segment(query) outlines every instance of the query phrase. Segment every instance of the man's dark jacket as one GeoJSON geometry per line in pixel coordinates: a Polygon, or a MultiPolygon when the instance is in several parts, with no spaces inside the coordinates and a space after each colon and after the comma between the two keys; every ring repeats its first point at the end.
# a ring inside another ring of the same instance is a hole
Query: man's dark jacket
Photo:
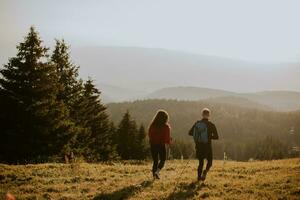
{"type": "Polygon", "coordinates": [[[197,123],[198,122],[204,122],[206,124],[207,128],[208,139],[208,143],[209,145],[211,144],[211,140],[213,139],[217,140],[219,138],[217,130],[215,125],[207,119],[201,119],[200,121],[195,122],[193,126],[190,130],[188,134],[191,136],[193,136],[193,134],[194,128],[197,123]]]}

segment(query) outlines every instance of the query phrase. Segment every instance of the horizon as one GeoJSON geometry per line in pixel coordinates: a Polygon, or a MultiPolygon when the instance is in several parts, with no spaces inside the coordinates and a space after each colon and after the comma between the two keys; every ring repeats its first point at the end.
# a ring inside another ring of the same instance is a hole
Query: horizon
{"type": "Polygon", "coordinates": [[[152,92],[156,90],[168,87],[189,86],[216,89],[244,93],[266,91],[289,91],[300,92],[298,76],[300,75],[300,41],[298,37],[300,33],[300,28],[295,26],[300,15],[296,8],[299,3],[295,1],[282,1],[272,2],[250,1],[241,3],[233,0],[222,3],[192,0],[187,2],[175,1],[153,2],[130,0],[125,3],[121,1],[97,1],[91,0],[87,3],[79,1],[43,1],[29,0],[25,2],[17,0],[9,1],[5,0],[0,2],[0,21],[2,25],[0,41],[0,65],[5,64],[16,52],[16,45],[23,40],[24,36],[28,33],[29,27],[33,25],[39,33],[46,46],[50,48],[49,55],[53,49],[56,38],[65,40],[70,47],[72,61],[80,66],[80,76],[85,79],[90,76],[95,80],[98,85],[104,84],[136,91],[152,92]],[[173,73],[168,77],[163,74],[173,73]],[[155,74],[158,69],[161,74],[155,74]],[[114,73],[118,71],[121,75],[114,73]]]}
{"type": "MultiPolygon", "coordinates": [[[[161,48],[141,47],[127,46],[90,46],[74,47],[70,43],[70,52],[71,58],[75,60],[76,65],[80,66],[80,71],[81,77],[85,79],[91,77],[97,84],[100,89],[102,85],[111,86],[118,88],[127,89],[136,92],[142,92],[141,87],[131,87],[137,83],[141,83],[142,87],[147,86],[144,92],[150,93],[162,89],[166,88],[179,87],[192,87],[212,89],[234,92],[235,93],[256,93],[268,91],[281,91],[300,92],[300,88],[293,86],[295,88],[257,88],[259,89],[251,88],[252,89],[240,88],[236,89],[228,87],[218,86],[214,86],[198,84],[190,84],[182,83],[184,84],[172,83],[160,83],[153,85],[154,82],[149,80],[145,82],[139,81],[131,82],[125,86],[123,82],[117,82],[102,81],[102,79],[94,75],[91,76],[91,68],[87,68],[87,65],[81,63],[81,58],[74,56],[74,52],[86,48],[91,49],[95,48],[106,49],[106,48],[113,49],[130,49],[151,51],[178,54],[185,56],[209,58],[211,62],[217,61],[218,62],[222,61],[235,63],[242,64],[241,66],[245,69],[257,69],[263,66],[266,70],[277,69],[281,68],[284,69],[286,65],[299,65],[300,62],[279,62],[269,63],[250,61],[239,59],[218,56],[212,55],[198,54],[194,52],[187,52],[180,50],[169,49],[161,48]],[[276,68],[273,67],[276,66],[276,68]]],[[[45,46],[49,48],[49,54],[53,49],[55,40],[53,38],[53,46],[45,46]]],[[[8,62],[9,58],[14,57],[11,56],[3,60],[2,66],[8,62]]],[[[12,55],[17,52],[16,46],[14,50],[15,51],[12,55]]],[[[41,39],[43,40],[43,36],[40,34],[41,39]]],[[[2,61],[0,54],[0,62],[2,61]]],[[[38,32],[40,31],[35,27],[38,32]]],[[[297,69],[298,66],[293,69],[297,69]]]]}

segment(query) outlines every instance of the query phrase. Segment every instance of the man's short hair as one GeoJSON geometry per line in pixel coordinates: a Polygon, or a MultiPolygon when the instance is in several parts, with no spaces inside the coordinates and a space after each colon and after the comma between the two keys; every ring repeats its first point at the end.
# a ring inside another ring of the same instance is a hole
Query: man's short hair
{"type": "Polygon", "coordinates": [[[208,108],[204,108],[202,111],[202,115],[209,115],[210,114],[210,110],[208,108]]]}

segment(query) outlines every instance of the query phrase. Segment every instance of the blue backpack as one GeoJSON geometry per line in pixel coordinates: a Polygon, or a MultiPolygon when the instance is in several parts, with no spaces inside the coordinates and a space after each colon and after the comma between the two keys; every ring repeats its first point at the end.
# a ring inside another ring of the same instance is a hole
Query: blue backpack
{"type": "Polygon", "coordinates": [[[208,134],[207,127],[206,123],[202,122],[203,121],[200,121],[196,122],[196,123],[194,127],[193,134],[194,141],[197,143],[208,143],[208,134]]]}

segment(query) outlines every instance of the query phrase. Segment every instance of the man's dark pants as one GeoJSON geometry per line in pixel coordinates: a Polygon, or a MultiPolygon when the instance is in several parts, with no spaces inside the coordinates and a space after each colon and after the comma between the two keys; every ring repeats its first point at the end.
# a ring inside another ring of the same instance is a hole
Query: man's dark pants
{"type": "Polygon", "coordinates": [[[198,177],[201,177],[203,169],[204,161],[205,158],[207,160],[206,169],[204,170],[208,171],[212,165],[213,156],[212,155],[212,147],[210,143],[206,144],[201,143],[197,143],[196,146],[196,155],[199,161],[198,172],[198,177]]]}

